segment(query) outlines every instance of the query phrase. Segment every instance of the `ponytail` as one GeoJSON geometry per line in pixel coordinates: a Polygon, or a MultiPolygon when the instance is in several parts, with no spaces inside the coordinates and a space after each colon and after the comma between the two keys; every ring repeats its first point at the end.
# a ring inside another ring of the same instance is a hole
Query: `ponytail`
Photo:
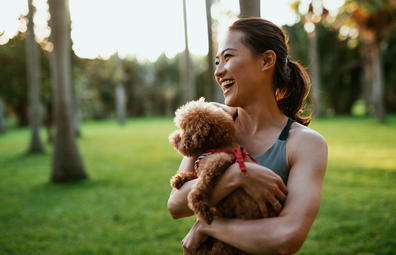
{"type": "Polygon", "coordinates": [[[307,117],[302,117],[303,109],[303,102],[306,98],[310,89],[310,80],[306,71],[297,61],[291,61],[288,57],[288,39],[285,33],[282,29],[271,22],[260,18],[247,18],[237,20],[229,27],[229,31],[237,30],[244,34],[241,40],[244,45],[249,48],[252,53],[259,56],[268,50],[274,51],[276,55],[276,59],[274,77],[274,84],[275,98],[280,109],[285,115],[303,125],[308,126],[311,120],[311,115],[307,117]]]}
{"type": "MultiPolygon", "coordinates": [[[[311,119],[311,115],[304,117],[302,116],[303,112],[303,103],[308,95],[310,88],[310,79],[308,74],[306,71],[298,62],[290,60],[287,57],[286,64],[285,73],[280,75],[284,77],[282,84],[275,84],[275,96],[278,106],[283,113],[287,116],[295,120],[299,123],[305,126],[309,126],[311,119]]],[[[275,76],[278,76],[277,71],[276,69],[275,76]]]]}

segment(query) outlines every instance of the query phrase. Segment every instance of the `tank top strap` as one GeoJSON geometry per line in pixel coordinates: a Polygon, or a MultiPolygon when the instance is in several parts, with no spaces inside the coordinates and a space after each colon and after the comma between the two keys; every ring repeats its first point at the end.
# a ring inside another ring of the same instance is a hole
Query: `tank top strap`
{"type": "Polygon", "coordinates": [[[289,118],[287,123],[283,130],[282,131],[278,139],[278,140],[285,141],[287,139],[289,132],[291,124],[296,120],[290,119],[292,118],[289,118]]]}
{"type": "MultiPolygon", "coordinates": [[[[288,117],[288,121],[286,125],[282,131],[278,139],[279,140],[285,141],[287,138],[289,133],[290,127],[293,122],[295,122],[296,121],[288,117]]],[[[234,121],[235,123],[235,121],[238,116],[238,107],[234,113],[233,113],[232,117],[234,121]]]]}
{"type": "Polygon", "coordinates": [[[238,115],[238,107],[234,113],[233,114],[232,116],[234,123],[238,115]]]}

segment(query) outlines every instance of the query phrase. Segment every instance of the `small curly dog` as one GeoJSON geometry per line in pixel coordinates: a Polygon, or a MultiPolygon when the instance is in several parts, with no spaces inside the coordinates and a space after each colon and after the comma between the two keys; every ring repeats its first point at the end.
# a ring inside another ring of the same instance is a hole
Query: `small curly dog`
{"type": "MultiPolygon", "coordinates": [[[[221,109],[210,103],[205,102],[204,97],[198,100],[189,102],[176,111],[174,121],[179,130],[174,131],[169,137],[170,142],[181,155],[197,159],[195,166],[195,173],[189,172],[178,172],[171,180],[172,187],[179,189],[186,182],[193,179],[198,178],[198,180],[188,195],[188,205],[197,216],[199,220],[203,220],[205,223],[210,224],[215,216],[227,218],[236,218],[245,220],[263,218],[262,213],[257,203],[241,188],[237,189],[213,207],[210,207],[208,202],[215,186],[225,171],[238,159],[241,168],[245,167],[243,161],[250,162],[255,162],[240,146],[236,141],[236,133],[233,118],[221,109]]],[[[198,250],[198,254],[248,254],[218,240],[210,237],[198,250]]],[[[241,169],[242,176],[247,177],[245,169],[241,169]]]]}

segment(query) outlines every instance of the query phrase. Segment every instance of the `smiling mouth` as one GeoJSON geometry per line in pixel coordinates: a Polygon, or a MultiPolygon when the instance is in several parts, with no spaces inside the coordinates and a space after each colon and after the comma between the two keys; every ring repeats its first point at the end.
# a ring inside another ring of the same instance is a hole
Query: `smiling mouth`
{"type": "Polygon", "coordinates": [[[234,85],[235,81],[236,80],[227,80],[221,83],[221,84],[223,91],[227,91],[228,90],[234,85]]]}

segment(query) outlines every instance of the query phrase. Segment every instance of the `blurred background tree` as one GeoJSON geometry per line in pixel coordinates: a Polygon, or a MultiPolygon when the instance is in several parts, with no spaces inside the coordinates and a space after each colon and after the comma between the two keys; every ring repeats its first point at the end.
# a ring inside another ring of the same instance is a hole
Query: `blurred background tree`
{"type": "Polygon", "coordinates": [[[53,62],[56,72],[56,78],[53,91],[56,132],[52,162],[52,171],[51,180],[54,182],[62,182],[83,179],[87,178],[78,149],[75,139],[75,125],[73,100],[71,90],[71,61],[70,52],[71,48],[70,41],[70,29],[67,12],[67,1],[63,0],[50,0],[49,4],[52,21],[51,22],[53,37],[54,62],[53,62]]]}
{"type": "Polygon", "coordinates": [[[390,37],[391,32],[395,29],[396,2],[391,0],[370,1],[368,0],[347,0],[344,5],[344,9],[343,16],[350,19],[345,19],[343,26],[340,29],[347,31],[354,29],[358,31],[361,44],[362,44],[362,54],[365,74],[364,91],[365,99],[369,107],[372,105],[374,109],[374,116],[379,120],[383,121],[385,117],[385,90],[383,72],[383,67],[381,59],[381,53],[380,44],[385,43],[385,39],[390,37]]]}
{"type": "Polygon", "coordinates": [[[240,13],[239,17],[242,18],[256,17],[260,17],[260,0],[250,0],[248,1],[244,0],[239,0],[240,9],[240,13]]]}
{"type": "Polygon", "coordinates": [[[42,153],[44,150],[41,140],[40,135],[40,128],[42,120],[41,107],[41,94],[40,71],[41,71],[39,46],[36,41],[34,31],[33,16],[35,12],[35,8],[33,5],[32,0],[28,0],[28,4],[29,10],[27,17],[27,35],[25,40],[26,50],[26,57],[28,85],[28,90],[29,120],[31,131],[31,138],[29,147],[27,152],[34,153],[42,153]]]}

